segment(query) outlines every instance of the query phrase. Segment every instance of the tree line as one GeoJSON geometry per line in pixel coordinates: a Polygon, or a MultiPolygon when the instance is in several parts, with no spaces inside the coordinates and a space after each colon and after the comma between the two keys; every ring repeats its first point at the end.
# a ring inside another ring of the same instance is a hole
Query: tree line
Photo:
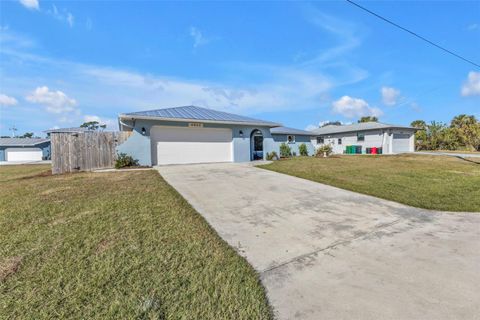
{"type": "Polygon", "coordinates": [[[416,143],[416,150],[457,150],[480,151],[480,121],[476,119],[476,117],[472,115],[461,114],[453,118],[449,124],[440,122],[433,121],[428,124],[422,120],[416,120],[411,123],[411,126],[420,129],[415,133],[416,143]]]}

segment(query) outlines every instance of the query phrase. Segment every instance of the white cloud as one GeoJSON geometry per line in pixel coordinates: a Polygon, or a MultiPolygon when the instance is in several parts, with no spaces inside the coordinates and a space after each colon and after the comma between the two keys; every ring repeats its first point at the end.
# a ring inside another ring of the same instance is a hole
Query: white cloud
{"type": "Polygon", "coordinates": [[[336,38],[337,43],[335,46],[327,48],[322,48],[317,56],[313,59],[306,61],[307,64],[318,63],[323,63],[334,60],[338,62],[342,56],[350,52],[361,45],[362,39],[359,33],[360,26],[354,24],[348,20],[339,19],[336,17],[326,14],[322,12],[312,5],[307,5],[305,12],[307,21],[320,28],[336,38]]]}
{"type": "Polygon", "coordinates": [[[231,112],[246,113],[291,109],[292,107],[303,108],[319,102],[319,97],[331,87],[331,83],[321,76],[293,70],[269,70],[275,78],[275,82],[252,84],[252,86],[229,86],[219,83],[174,79],[160,76],[146,75],[125,70],[88,66],[84,66],[79,70],[90,83],[96,83],[96,87],[101,87],[103,92],[113,92],[104,96],[109,98],[108,104],[114,104],[118,107],[124,106],[130,108],[134,106],[139,109],[167,106],[190,105],[192,104],[231,112]]]}
{"type": "Polygon", "coordinates": [[[333,102],[332,107],[332,111],[335,113],[340,114],[348,118],[358,118],[364,116],[380,116],[384,113],[380,109],[370,106],[365,100],[357,98],[353,98],[349,96],[343,96],[338,100],[333,102]]]}
{"type": "Polygon", "coordinates": [[[311,125],[313,124],[308,125],[305,129],[306,131],[310,131],[316,129],[317,129],[324,126],[332,123],[333,122],[340,122],[340,125],[349,125],[353,123],[349,121],[346,122],[342,121],[335,120],[337,121],[324,120],[326,121],[318,121],[320,122],[316,125],[311,125]]]}
{"type": "Polygon", "coordinates": [[[191,27],[190,30],[190,35],[193,39],[193,47],[196,48],[203,45],[207,44],[210,40],[205,37],[200,30],[195,27],[191,27]]]}
{"type": "Polygon", "coordinates": [[[19,102],[13,97],[11,97],[4,94],[0,94],[0,106],[12,106],[17,104],[19,102]]]}
{"type": "Polygon", "coordinates": [[[469,72],[468,77],[466,81],[463,85],[461,91],[461,95],[464,96],[471,96],[480,95],[480,72],[476,72],[473,71],[469,72]]]}
{"type": "Polygon", "coordinates": [[[307,125],[305,128],[306,131],[311,131],[316,129],[319,128],[318,126],[310,124],[311,125],[307,125]]]}
{"type": "Polygon", "coordinates": [[[392,87],[382,87],[381,89],[382,99],[383,103],[388,106],[392,106],[396,105],[400,96],[400,91],[392,87]]]}
{"type": "Polygon", "coordinates": [[[118,124],[116,119],[104,118],[94,115],[86,115],[83,117],[83,121],[86,122],[96,121],[101,125],[106,125],[106,129],[109,130],[118,130],[118,124]]]}
{"type": "Polygon", "coordinates": [[[27,101],[44,105],[47,112],[57,114],[68,113],[76,110],[75,108],[77,104],[76,100],[68,97],[66,94],[61,91],[50,91],[47,86],[37,88],[29,95],[26,98],[27,101]]]}
{"type": "Polygon", "coordinates": [[[39,1],[37,0],[19,0],[19,1],[22,5],[28,9],[39,10],[39,1]]]}
{"type": "Polygon", "coordinates": [[[74,20],[74,16],[69,12],[68,11],[66,18],[67,22],[71,28],[72,26],[73,28],[74,20]]]}
{"type": "Polygon", "coordinates": [[[52,8],[48,10],[44,11],[53,17],[58,20],[66,23],[71,27],[73,27],[74,23],[74,18],[73,14],[65,9],[59,10],[55,4],[52,4],[52,8]]]}

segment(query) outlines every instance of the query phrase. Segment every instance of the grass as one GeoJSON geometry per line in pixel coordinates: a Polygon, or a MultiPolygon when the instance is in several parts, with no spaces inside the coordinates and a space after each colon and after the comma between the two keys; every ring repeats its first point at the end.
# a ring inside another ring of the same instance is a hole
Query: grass
{"type": "Polygon", "coordinates": [[[465,211],[480,212],[480,164],[451,157],[419,155],[400,155],[398,156],[334,156],[327,158],[301,157],[274,162],[270,164],[261,166],[266,169],[295,176],[370,195],[422,208],[449,211],[465,211]]]}
{"type": "Polygon", "coordinates": [[[111,173],[85,173],[51,176],[46,166],[5,166],[0,169],[0,319],[49,319],[53,318],[106,319],[272,319],[272,314],[258,276],[248,263],[223,241],[191,206],[154,171],[111,173]]]}

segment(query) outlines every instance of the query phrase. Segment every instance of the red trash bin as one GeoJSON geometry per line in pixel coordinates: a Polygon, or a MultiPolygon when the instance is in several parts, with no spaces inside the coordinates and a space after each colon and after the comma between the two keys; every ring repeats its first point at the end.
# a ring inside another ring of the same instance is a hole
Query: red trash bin
{"type": "Polygon", "coordinates": [[[371,150],[371,154],[378,154],[377,149],[377,147],[372,147],[371,150]]]}

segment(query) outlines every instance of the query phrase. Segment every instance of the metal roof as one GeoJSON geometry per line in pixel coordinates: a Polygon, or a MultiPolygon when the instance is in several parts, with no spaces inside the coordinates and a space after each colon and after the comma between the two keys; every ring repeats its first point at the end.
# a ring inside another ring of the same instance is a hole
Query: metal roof
{"type": "Polygon", "coordinates": [[[361,123],[357,123],[349,125],[329,125],[310,131],[315,135],[341,133],[352,132],[373,130],[386,129],[401,129],[418,130],[417,128],[402,126],[388,124],[377,122],[365,122],[361,123]]]}
{"type": "Polygon", "coordinates": [[[120,114],[119,117],[122,118],[163,120],[182,121],[198,121],[220,123],[245,124],[270,126],[271,127],[280,126],[280,124],[248,117],[225,112],[205,108],[194,106],[184,106],[178,107],[135,112],[120,114]]]}
{"type": "Polygon", "coordinates": [[[44,131],[46,133],[79,133],[91,131],[95,131],[84,127],[72,127],[70,128],[66,128],[52,129],[44,131]]]}
{"type": "Polygon", "coordinates": [[[302,130],[288,127],[275,127],[270,129],[271,134],[282,134],[301,135],[305,135],[310,136],[315,135],[315,134],[309,131],[302,130]]]}
{"type": "Polygon", "coordinates": [[[50,141],[50,139],[42,138],[0,138],[0,146],[33,146],[44,143],[50,141]]]}

